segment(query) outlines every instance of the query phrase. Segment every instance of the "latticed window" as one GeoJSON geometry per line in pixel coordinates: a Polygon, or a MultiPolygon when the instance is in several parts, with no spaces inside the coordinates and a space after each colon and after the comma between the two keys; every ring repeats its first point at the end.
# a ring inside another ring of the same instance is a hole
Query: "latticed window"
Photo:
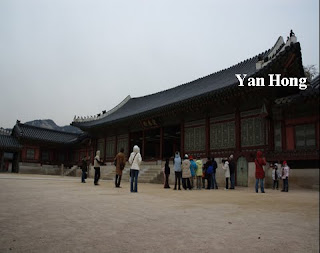
{"type": "Polygon", "coordinates": [[[42,151],[41,155],[41,159],[44,161],[48,161],[49,159],[49,152],[47,151],[42,151]]]}
{"type": "Polygon", "coordinates": [[[65,154],[63,153],[59,153],[58,156],[58,161],[62,162],[65,161],[65,154]]]}
{"type": "Polygon", "coordinates": [[[31,149],[29,148],[27,149],[26,158],[29,160],[34,160],[35,158],[35,149],[31,149]]]}
{"type": "Polygon", "coordinates": [[[127,135],[120,135],[119,137],[118,135],[117,142],[117,149],[116,153],[120,151],[121,148],[125,149],[124,150],[125,155],[128,156],[129,153],[128,148],[128,140],[129,136],[127,135]]]}
{"type": "Polygon", "coordinates": [[[97,150],[101,151],[100,152],[100,158],[103,159],[105,158],[105,140],[103,137],[102,139],[98,139],[97,144],[97,150]]]}
{"type": "Polygon", "coordinates": [[[229,122],[215,123],[210,126],[210,149],[212,149],[235,148],[235,121],[231,121],[229,122]]]}
{"type": "Polygon", "coordinates": [[[204,151],[205,149],[205,120],[198,120],[200,121],[195,121],[186,123],[185,126],[185,151],[204,151]]]}
{"type": "Polygon", "coordinates": [[[106,158],[114,158],[115,154],[115,137],[108,137],[106,141],[106,158]]]}
{"type": "Polygon", "coordinates": [[[297,149],[302,148],[312,148],[316,146],[315,126],[314,124],[304,124],[306,125],[301,125],[295,126],[295,131],[296,147],[297,149]]]}
{"type": "Polygon", "coordinates": [[[274,127],[274,141],[275,149],[277,150],[281,150],[282,148],[282,141],[281,126],[281,122],[275,122],[274,127]]]}
{"type": "Polygon", "coordinates": [[[263,119],[259,117],[255,117],[251,118],[241,119],[241,146],[245,147],[250,146],[256,146],[265,145],[265,124],[264,119],[263,119]]]}

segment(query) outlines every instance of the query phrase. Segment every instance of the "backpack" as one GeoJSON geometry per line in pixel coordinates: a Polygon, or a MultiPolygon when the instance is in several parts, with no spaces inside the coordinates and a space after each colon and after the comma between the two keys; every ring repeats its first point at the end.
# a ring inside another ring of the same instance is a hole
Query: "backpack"
{"type": "Polygon", "coordinates": [[[211,165],[207,168],[206,173],[208,174],[212,174],[213,172],[213,166],[211,165]]]}

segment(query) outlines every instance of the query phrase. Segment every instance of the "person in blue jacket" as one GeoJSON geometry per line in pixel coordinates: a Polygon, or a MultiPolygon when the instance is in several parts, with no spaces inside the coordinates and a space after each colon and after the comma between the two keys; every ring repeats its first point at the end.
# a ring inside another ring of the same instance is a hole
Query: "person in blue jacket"
{"type": "Polygon", "coordinates": [[[194,161],[192,156],[190,156],[190,164],[191,180],[191,186],[193,190],[194,186],[194,179],[196,175],[197,165],[195,161],[194,161]]]}

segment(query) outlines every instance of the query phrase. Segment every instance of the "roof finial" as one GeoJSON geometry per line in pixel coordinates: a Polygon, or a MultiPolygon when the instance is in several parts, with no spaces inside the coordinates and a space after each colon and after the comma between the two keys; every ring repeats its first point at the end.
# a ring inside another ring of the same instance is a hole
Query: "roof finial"
{"type": "Polygon", "coordinates": [[[295,36],[295,35],[292,29],[290,31],[290,37],[295,36]]]}

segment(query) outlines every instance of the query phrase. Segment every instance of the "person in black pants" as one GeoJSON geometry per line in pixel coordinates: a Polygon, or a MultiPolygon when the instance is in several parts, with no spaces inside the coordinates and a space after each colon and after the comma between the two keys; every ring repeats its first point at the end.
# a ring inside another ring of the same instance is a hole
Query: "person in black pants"
{"type": "Polygon", "coordinates": [[[81,167],[82,172],[81,183],[86,183],[85,179],[87,178],[87,166],[88,168],[87,162],[87,158],[85,157],[83,157],[81,167]]]}
{"type": "Polygon", "coordinates": [[[169,158],[166,158],[165,169],[165,183],[164,188],[170,188],[169,183],[170,170],[169,163],[169,158]]]}
{"type": "Polygon", "coordinates": [[[175,185],[174,190],[177,190],[177,182],[178,184],[178,190],[181,190],[181,180],[182,176],[181,167],[182,159],[181,161],[180,153],[177,151],[176,151],[174,160],[173,161],[174,168],[175,174],[175,185]]]}
{"type": "Polygon", "coordinates": [[[102,163],[100,157],[100,152],[99,149],[96,153],[96,155],[94,161],[94,167],[95,171],[94,180],[94,185],[99,185],[98,182],[100,178],[100,166],[102,163]]]}
{"type": "Polygon", "coordinates": [[[207,161],[204,166],[205,167],[207,182],[207,188],[205,189],[210,189],[211,187],[212,176],[213,170],[212,161],[210,157],[209,158],[208,156],[207,161]]]}
{"type": "Polygon", "coordinates": [[[229,158],[229,163],[230,177],[230,181],[231,185],[230,189],[235,189],[235,172],[236,166],[233,155],[232,153],[229,158]]]}

